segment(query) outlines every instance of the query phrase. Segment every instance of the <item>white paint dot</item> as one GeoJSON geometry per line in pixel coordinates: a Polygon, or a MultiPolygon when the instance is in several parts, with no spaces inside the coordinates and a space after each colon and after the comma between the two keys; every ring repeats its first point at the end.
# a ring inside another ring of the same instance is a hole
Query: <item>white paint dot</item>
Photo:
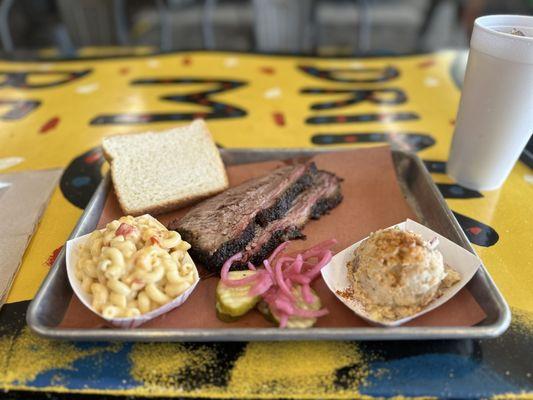
{"type": "Polygon", "coordinates": [[[239,61],[237,58],[233,57],[229,57],[229,58],[224,59],[224,66],[227,68],[234,68],[239,65],[239,61]]]}
{"type": "Polygon", "coordinates": [[[434,77],[429,76],[425,78],[424,83],[427,87],[436,87],[440,85],[440,80],[434,77]]]}
{"type": "Polygon", "coordinates": [[[6,169],[14,166],[19,164],[25,160],[24,158],[20,157],[7,157],[5,158],[0,158],[0,170],[6,169]]]}
{"type": "Polygon", "coordinates": [[[90,83],[92,84],[88,84],[80,86],[79,85],[76,89],[76,92],[79,94],[89,94],[99,89],[99,84],[97,83],[90,83]]]}
{"type": "Polygon", "coordinates": [[[158,60],[154,59],[148,59],[147,62],[148,67],[154,69],[159,67],[160,66],[160,62],[158,60]]]}
{"type": "Polygon", "coordinates": [[[533,184],[533,174],[527,174],[523,176],[525,177],[524,178],[527,183],[532,184],[533,184]]]}
{"type": "Polygon", "coordinates": [[[38,69],[42,71],[46,71],[51,70],[54,66],[54,64],[52,63],[43,63],[38,66],[38,69]]]}
{"type": "Polygon", "coordinates": [[[264,97],[267,99],[274,99],[279,98],[282,96],[282,92],[280,88],[278,87],[273,87],[269,89],[267,89],[264,93],[264,97]]]}

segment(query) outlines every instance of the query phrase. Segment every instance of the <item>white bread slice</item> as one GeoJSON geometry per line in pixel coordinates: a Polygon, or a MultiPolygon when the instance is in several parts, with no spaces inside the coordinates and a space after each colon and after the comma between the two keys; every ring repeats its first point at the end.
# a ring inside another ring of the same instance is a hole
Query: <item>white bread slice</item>
{"type": "Polygon", "coordinates": [[[104,155],[111,165],[111,175],[117,197],[124,213],[135,216],[145,214],[156,215],[176,209],[221,192],[229,186],[226,171],[217,148],[203,120],[195,120],[191,124],[166,131],[111,136],[103,140],[104,155]]]}

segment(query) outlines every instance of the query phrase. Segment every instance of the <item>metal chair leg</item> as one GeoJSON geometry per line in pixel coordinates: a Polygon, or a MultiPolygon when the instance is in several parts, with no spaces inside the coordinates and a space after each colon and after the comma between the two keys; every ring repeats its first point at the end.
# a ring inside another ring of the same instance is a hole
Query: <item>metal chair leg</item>
{"type": "Polygon", "coordinates": [[[127,25],[126,10],[126,0],[113,0],[113,10],[116,30],[117,40],[120,45],[129,45],[130,42],[129,37],[129,33],[127,25]]]}
{"type": "Polygon", "coordinates": [[[359,15],[358,26],[358,36],[357,45],[359,53],[363,52],[364,53],[369,51],[371,46],[371,27],[370,4],[370,0],[358,0],[359,15]]]}
{"type": "Polygon", "coordinates": [[[202,19],[202,30],[204,46],[205,49],[211,50],[215,49],[216,43],[214,31],[214,16],[215,12],[218,2],[217,0],[205,0],[204,5],[202,19]]]}
{"type": "Polygon", "coordinates": [[[9,25],[9,14],[14,3],[14,0],[3,0],[0,4],[0,40],[2,44],[3,48],[6,53],[12,53],[14,50],[14,45],[12,37],[10,32],[9,25]]]}
{"type": "Polygon", "coordinates": [[[160,32],[160,46],[162,51],[170,51],[173,45],[172,34],[171,17],[170,12],[165,1],[163,0],[156,0],[156,6],[158,10],[160,18],[161,25],[160,32]]]}

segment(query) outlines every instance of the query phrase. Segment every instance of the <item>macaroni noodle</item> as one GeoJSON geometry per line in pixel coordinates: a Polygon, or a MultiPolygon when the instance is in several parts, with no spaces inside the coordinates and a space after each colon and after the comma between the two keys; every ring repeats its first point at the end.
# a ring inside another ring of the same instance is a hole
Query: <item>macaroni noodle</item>
{"type": "Polygon", "coordinates": [[[169,231],[158,221],[147,214],[139,217],[126,216],[111,222],[103,229],[94,231],[79,250],[79,259],[76,265],[75,276],[81,283],[82,290],[92,295],[92,305],[95,310],[106,318],[135,317],[153,310],[169,302],[187,290],[198,278],[197,270],[185,256],[190,248],[190,244],[182,240],[179,232],[169,231]]]}

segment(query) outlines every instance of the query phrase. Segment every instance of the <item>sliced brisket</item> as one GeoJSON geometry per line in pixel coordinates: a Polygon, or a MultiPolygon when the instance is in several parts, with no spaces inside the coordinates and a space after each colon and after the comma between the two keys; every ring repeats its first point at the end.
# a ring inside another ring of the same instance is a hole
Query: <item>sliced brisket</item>
{"type": "Polygon", "coordinates": [[[192,245],[191,254],[199,261],[210,268],[218,269],[229,256],[245,249],[246,245],[253,239],[257,226],[266,226],[271,221],[281,218],[291,206],[295,197],[310,186],[316,173],[316,166],[312,163],[302,163],[294,165],[281,167],[262,177],[249,180],[201,203],[190,211],[181,219],[170,223],[168,228],[179,231],[183,238],[192,245]]]}
{"type": "Polygon", "coordinates": [[[243,253],[242,262],[250,261],[255,264],[261,263],[276,247],[284,241],[304,237],[300,230],[307,223],[309,219],[317,219],[339,204],[342,200],[342,195],[340,189],[340,179],[333,174],[325,171],[319,171],[314,175],[312,185],[295,198],[291,207],[282,218],[276,220],[271,222],[266,226],[256,226],[255,233],[253,238],[247,245],[243,253]]]}

